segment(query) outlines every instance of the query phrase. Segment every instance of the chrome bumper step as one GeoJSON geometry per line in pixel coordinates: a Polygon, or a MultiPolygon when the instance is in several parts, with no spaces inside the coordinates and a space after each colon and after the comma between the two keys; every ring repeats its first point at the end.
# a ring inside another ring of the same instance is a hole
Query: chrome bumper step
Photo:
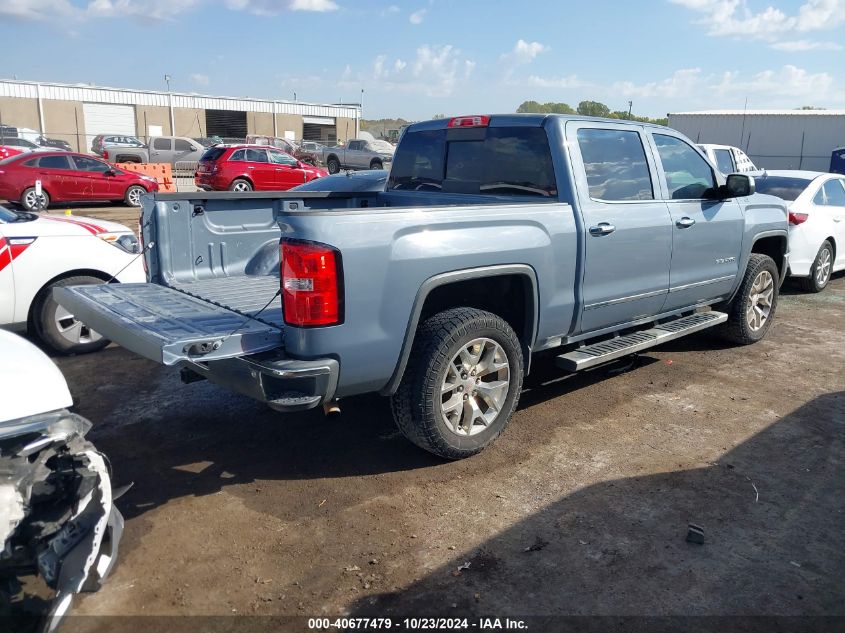
{"type": "Polygon", "coordinates": [[[629,355],[681,337],[725,322],[729,316],[725,313],[714,311],[697,313],[660,324],[648,329],[592,344],[558,356],[556,360],[557,366],[568,371],[579,371],[629,355]]]}

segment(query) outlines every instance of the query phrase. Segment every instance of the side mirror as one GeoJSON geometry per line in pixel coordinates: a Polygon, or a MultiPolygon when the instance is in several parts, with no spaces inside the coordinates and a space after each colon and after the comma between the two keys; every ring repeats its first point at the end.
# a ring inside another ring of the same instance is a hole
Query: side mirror
{"type": "Polygon", "coordinates": [[[736,173],[728,175],[724,187],[725,197],[743,197],[753,195],[756,190],[754,178],[745,174],[736,173]]]}
{"type": "Polygon", "coordinates": [[[111,169],[109,169],[103,172],[104,176],[108,177],[112,177],[116,175],[116,174],[115,170],[111,169]]]}

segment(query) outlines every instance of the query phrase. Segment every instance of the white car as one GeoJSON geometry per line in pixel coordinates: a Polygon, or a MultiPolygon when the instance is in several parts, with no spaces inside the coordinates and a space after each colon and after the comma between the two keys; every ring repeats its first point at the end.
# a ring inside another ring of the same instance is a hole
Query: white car
{"type": "Polygon", "coordinates": [[[698,146],[718,169],[723,174],[754,172],[758,170],[751,159],[739,148],[733,146],[713,144],[699,144],[698,146]]]}
{"type": "Polygon", "coordinates": [[[806,290],[819,293],[828,283],[832,273],[845,269],[845,176],[836,174],[793,170],[772,170],[755,177],[756,191],[777,196],[789,202],[789,270],[791,276],[798,277],[806,290]]]}
{"type": "MultiPolygon", "coordinates": [[[[68,411],[73,402],[65,380],[54,363],[33,344],[14,334],[0,330],[0,346],[3,361],[0,367],[0,550],[0,621],[15,617],[15,606],[6,592],[14,595],[20,591],[20,578],[38,574],[54,592],[46,626],[42,630],[53,631],[69,608],[74,593],[97,590],[114,565],[123,528],[123,518],[112,502],[121,493],[112,489],[108,460],[84,437],[91,427],[89,420],[68,411]]],[[[9,630],[16,629],[13,618],[9,630]]]]}
{"type": "Polygon", "coordinates": [[[11,210],[0,206],[0,328],[30,331],[55,350],[62,353],[80,353],[94,351],[107,345],[108,341],[78,321],[53,299],[51,289],[57,286],[99,284],[113,279],[119,282],[145,282],[146,278],[138,240],[129,228],[117,223],[74,216],[40,214],[11,210]]]}

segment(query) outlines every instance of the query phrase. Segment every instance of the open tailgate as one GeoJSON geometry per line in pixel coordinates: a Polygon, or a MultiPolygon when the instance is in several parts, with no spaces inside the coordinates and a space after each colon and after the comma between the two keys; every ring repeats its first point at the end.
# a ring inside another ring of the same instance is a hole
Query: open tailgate
{"type": "Polygon", "coordinates": [[[242,356],[281,347],[283,343],[283,325],[275,326],[255,320],[249,316],[190,295],[175,289],[151,283],[136,284],[109,284],[63,287],[54,289],[55,299],[78,319],[102,335],[141,356],[165,365],[173,365],[181,361],[208,361],[242,356]]]}

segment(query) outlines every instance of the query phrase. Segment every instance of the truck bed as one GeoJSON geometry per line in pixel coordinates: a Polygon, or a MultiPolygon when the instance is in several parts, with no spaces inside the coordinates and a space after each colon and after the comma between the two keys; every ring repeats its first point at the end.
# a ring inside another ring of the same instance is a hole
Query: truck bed
{"type": "Polygon", "coordinates": [[[197,298],[244,315],[254,317],[260,322],[280,328],[283,322],[281,298],[275,296],[279,289],[280,280],[278,276],[270,275],[253,276],[244,274],[244,276],[207,279],[190,282],[173,282],[171,287],[197,298]],[[271,301],[271,303],[258,317],[254,316],[271,301]]]}

